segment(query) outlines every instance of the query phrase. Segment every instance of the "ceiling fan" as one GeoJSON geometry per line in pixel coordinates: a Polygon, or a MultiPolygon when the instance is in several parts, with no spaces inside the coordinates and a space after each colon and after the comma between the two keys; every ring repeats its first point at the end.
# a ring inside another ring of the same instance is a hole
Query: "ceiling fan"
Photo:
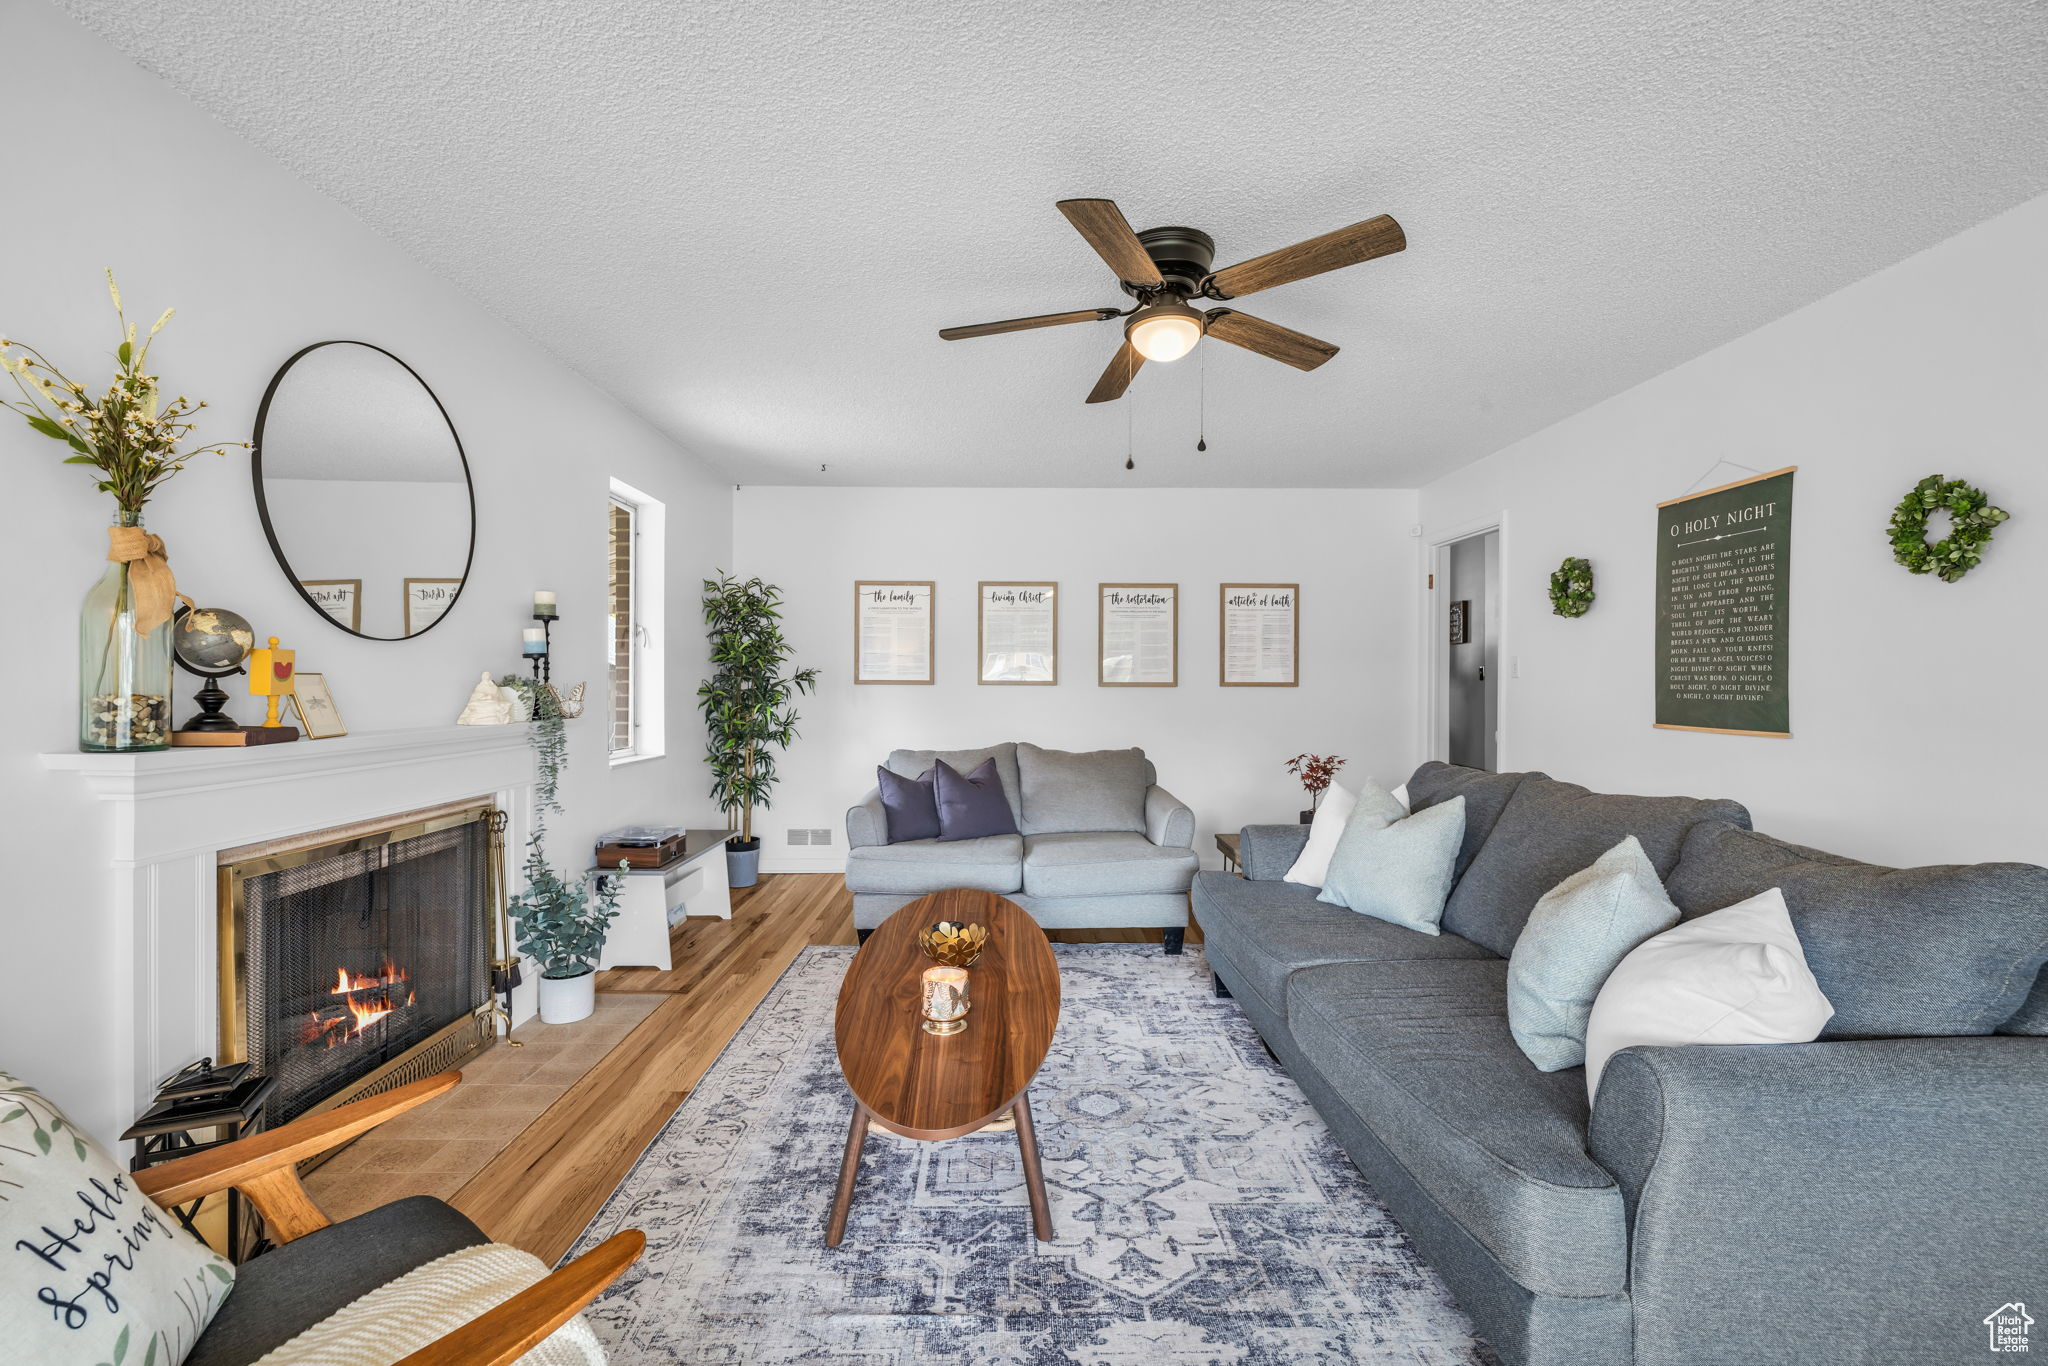
{"type": "Polygon", "coordinates": [[[1145,361],[1170,362],[1187,354],[1206,335],[1308,371],[1335,356],[1339,347],[1230,308],[1196,309],[1188,301],[1196,297],[1224,301],[1403,250],[1406,244],[1402,228],[1385,214],[1212,272],[1215,243],[1208,234],[1189,227],[1158,227],[1135,233],[1114,201],[1103,199],[1060,200],[1058,209],[1112,269],[1122,288],[1138,302],[1128,309],[1100,308],[941,329],[940,338],[954,340],[1072,323],[1125,318],[1124,341],[1086,400],[1093,404],[1119,398],[1145,361]]]}

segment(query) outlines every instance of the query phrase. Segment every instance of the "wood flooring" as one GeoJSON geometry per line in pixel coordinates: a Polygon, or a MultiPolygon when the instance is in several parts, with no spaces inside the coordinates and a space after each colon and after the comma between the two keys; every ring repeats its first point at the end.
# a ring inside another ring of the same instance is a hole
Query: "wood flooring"
{"type": "MultiPolygon", "coordinates": [[[[495,1239],[525,1248],[552,1264],[566,1251],[785,969],[806,945],[853,945],[852,897],[837,874],[765,875],[756,887],[733,891],[733,919],[690,918],[672,929],[674,969],[622,968],[599,975],[599,992],[660,993],[666,998],[624,1039],[455,1194],[451,1201],[495,1239]]],[[[1055,942],[1159,942],[1158,930],[1051,931],[1055,942]]],[[[1200,943],[1199,929],[1189,926],[1188,941],[1200,943]]]]}

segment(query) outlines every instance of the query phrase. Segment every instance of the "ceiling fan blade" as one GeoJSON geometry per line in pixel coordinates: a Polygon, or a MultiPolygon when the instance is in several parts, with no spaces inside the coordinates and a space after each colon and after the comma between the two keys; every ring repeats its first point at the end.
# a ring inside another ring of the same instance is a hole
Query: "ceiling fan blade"
{"type": "Polygon", "coordinates": [[[1206,316],[1205,335],[1252,351],[1305,371],[1313,370],[1337,355],[1339,347],[1276,324],[1228,308],[1210,310],[1206,316]]]}
{"type": "Polygon", "coordinates": [[[1406,246],[1404,231],[1391,216],[1382,215],[1211,273],[1205,285],[1205,294],[1219,300],[1239,297],[1400,251],[1406,246]]]}
{"type": "Polygon", "coordinates": [[[1124,394],[1137,370],[1145,364],[1145,358],[1126,339],[1106,368],[1086,400],[1090,404],[1115,400],[1124,394]]]}
{"type": "Polygon", "coordinates": [[[974,325],[941,329],[939,334],[942,339],[956,340],[1080,322],[1106,320],[1120,315],[1119,310],[1101,308],[1089,310],[1047,315],[1041,315],[974,325]]]}
{"type": "Polygon", "coordinates": [[[1116,274],[1119,280],[1136,285],[1160,287],[1164,282],[1163,277],[1116,204],[1106,199],[1073,199],[1058,202],[1058,208],[1116,274]]]}

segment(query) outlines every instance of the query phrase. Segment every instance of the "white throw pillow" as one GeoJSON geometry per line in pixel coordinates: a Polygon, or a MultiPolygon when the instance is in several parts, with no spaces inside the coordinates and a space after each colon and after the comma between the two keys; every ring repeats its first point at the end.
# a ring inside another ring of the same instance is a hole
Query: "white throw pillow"
{"type": "Polygon", "coordinates": [[[1341,837],[1354,815],[1362,810],[1365,817],[1383,827],[1407,815],[1405,806],[1367,777],[1357,794],[1333,782],[1326,791],[1312,821],[1309,840],[1282,880],[1320,888],[1326,884],[1329,865],[1341,837]]]}
{"type": "Polygon", "coordinates": [[[1713,1045],[1811,1042],[1835,1012],[1810,971],[1780,889],[1773,888],[1737,904],[1686,922],[1637,946],[1610,973],[1593,1006],[1586,1036],[1586,1072],[1589,1098],[1596,1098],[1601,1073],[1614,1052],[1638,1045],[1713,1045]]]}
{"type": "Polygon", "coordinates": [[[234,1285],[234,1269],[136,1189],[127,1171],[39,1092],[0,1072],[0,1263],[0,1359],[43,1366],[176,1365],[183,1361],[234,1285]]]}
{"type": "Polygon", "coordinates": [[[1390,794],[1402,807],[1405,813],[1411,810],[1407,787],[1405,783],[1393,790],[1390,794]]]}
{"type": "Polygon", "coordinates": [[[1311,822],[1309,840],[1282,880],[1318,887],[1323,886],[1330,858],[1357,802],[1356,795],[1342,785],[1331,783],[1311,822]]]}

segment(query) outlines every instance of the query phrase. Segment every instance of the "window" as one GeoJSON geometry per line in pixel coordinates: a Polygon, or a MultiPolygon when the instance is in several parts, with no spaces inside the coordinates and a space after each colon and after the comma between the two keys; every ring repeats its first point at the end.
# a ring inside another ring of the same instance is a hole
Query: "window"
{"type": "Polygon", "coordinates": [[[661,621],[664,505],[613,479],[607,509],[608,682],[606,700],[609,752],[614,763],[659,756],[663,751],[661,658],[655,647],[656,629],[661,621]]]}

